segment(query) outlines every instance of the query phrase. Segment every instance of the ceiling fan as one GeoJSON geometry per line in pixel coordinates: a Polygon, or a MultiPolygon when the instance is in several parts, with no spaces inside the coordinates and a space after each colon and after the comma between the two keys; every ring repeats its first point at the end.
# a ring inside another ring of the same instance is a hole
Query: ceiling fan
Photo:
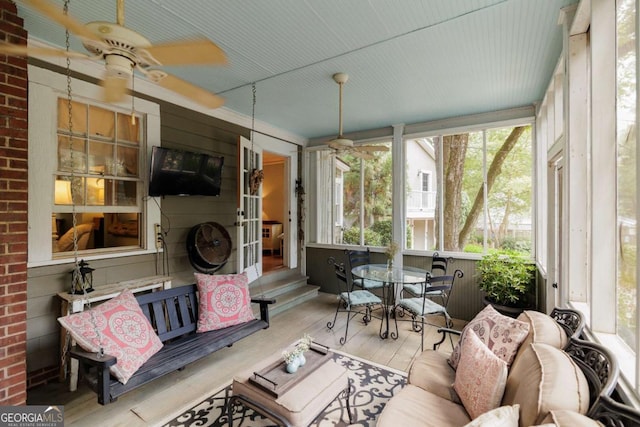
{"type": "Polygon", "coordinates": [[[348,80],[349,76],[345,73],[335,73],[332,77],[335,82],[339,84],[339,134],[336,138],[328,142],[328,146],[337,152],[347,152],[355,156],[366,160],[370,160],[374,158],[373,152],[380,152],[389,151],[389,147],[382,145],[360,145],[356,146],[352,140],[348,139],[343,136],[343,86],[348,80]]]}
{"type": "Polygon", "coordinates": [[[15,56],[32,56],[36,55],[69,57],[104,61],[106,72],[100,84],[104,87],[103,95],[105,102],[118,102],[126,95],[128,81],[134,78],[134,69],[158,85],[190,99],[208,108],[219,108],[224,102],[223,98],[154,67],[165,65],[220,65],[226,63],[226,55],[216,44],[207,39],[187,40],[152,45],[147,38],[124,26],[124,0],[116,0],[116,23],[101,21],[90,22],[84,25],[64,13],[55,5],[47,0],[20,0],[23,4],[41,13],[79,37],[90,55],[60,49],[44,47],[33,47],[0,42],[0,54],[15,56]]]}

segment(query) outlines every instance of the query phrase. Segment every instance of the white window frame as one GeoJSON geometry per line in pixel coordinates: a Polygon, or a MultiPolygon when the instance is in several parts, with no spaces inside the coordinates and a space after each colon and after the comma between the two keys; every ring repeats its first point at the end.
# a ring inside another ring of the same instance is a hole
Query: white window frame
{"type": "MultiPolygon", "coordinates": [[[[54,205],[53,177],[57,169],[57,103],[59,97],[66,97],[67,79],[65,75],[30,65],[28,69],[29,77],[29,100],[28,221],[29,225],[28,242],[28,267],[32,267],[68,263],[72,258],[54,258],[51,245],[41,243],[51,241],[52,230],[51,217],[54,205]]],[[[159,105],[136,97],[134,103],[136,113],[145,117],[146,128],[143,132],[147,143],[140,146],[142,159],[140,169],[143,180],[141,229],[143,234],[141,248],[120,250],[115,248],[107,253],[85,254],[82,259],[88,260],[110,258],[151,253],[156,252],[153,226],[160,223],[160,199],[145,197],[148,186],[148,162],[153,145],[160,145],[160,112],[159,105]]],[[[79,101],[125,112],[131,111],[131,97],[119,104],[105,104],[101,102],[102,87],[73,78],[71,84],[73,98],[79,101]]]]}

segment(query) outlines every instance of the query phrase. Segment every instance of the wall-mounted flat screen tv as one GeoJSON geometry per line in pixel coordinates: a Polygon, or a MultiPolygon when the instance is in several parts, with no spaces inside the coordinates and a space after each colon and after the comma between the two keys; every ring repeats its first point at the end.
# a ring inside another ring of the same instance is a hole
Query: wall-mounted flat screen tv
{"type": "Polygon", "coordinates": [[[152,150],[150,179],[149,186],[149,196],[184,195],[195,195],[216,196],[220,195],[221,189],[222,169],[224,161],[224,157],[154,146],[152,150]]]}

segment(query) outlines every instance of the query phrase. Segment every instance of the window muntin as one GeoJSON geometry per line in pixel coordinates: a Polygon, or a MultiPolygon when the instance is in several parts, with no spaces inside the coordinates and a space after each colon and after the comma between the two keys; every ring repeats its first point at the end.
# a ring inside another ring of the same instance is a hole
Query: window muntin
{"type": "Polygon", "coordinates": [[[142,206],[143,178],[140,173],[142,157],[141,147],[143,139],[141,117],[137,117],[133,124],[131,116],[93,105],[73,101],[70,110],[66,99],[58,98],[58,129],[57,170],[54,176],[54,202],[53,211],[55,227],[52,242],[52,251],[57,253],[70,251],[68,244],[64,244],[64,237],[73,234],[72,210],[76,210],[76,228],[80,224],[92,224],[89,238],[83,241],[80,250],[111,248],[142,248],[142,206]],[[71,123],[68,119],[71,111],[71,123]]]}

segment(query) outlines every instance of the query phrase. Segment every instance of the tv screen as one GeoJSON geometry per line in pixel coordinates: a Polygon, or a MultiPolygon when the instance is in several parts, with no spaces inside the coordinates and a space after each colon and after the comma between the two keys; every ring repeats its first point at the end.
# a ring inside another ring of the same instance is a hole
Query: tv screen
{"type": "Polygon", "coordinates": [[[216,196],[220,195],[221,187],[222,169],[225,157],[213,156],[205,154],[154,146],[152,150],[149,190],[149,196],[182,195],[197,195],[216,196]]]}

